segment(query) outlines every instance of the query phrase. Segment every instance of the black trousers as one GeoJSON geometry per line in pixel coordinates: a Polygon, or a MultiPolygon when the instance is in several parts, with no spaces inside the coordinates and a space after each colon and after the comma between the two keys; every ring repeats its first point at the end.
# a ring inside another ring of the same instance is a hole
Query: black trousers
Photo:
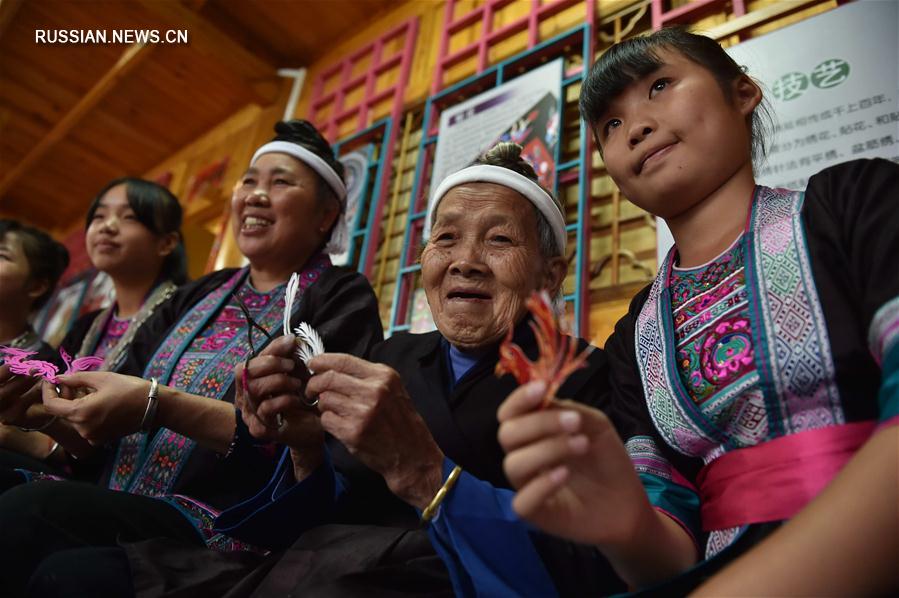
{"type": "Polygon", "coordinates": [[[250,553],[226,553],[180,545],[164,540],[151,540],[126,545],[137,596],[151,598],[342,598],[353,597],[376,598],[453,598],[453,593],[448,571],[431,544],[426,531],[368,525],[349,525],[329,524],[305,531],[290,549],[264,558],[250,553]]]}
{"type": "Polygon", "coordinates": [[[131,596],[133,592],[128,562],[120,543],[159,538],[169,538],[188,545],[205,546],[202,538],[192,525],[176,508],[161,500],[114,491],[81,482],[33,482],[12,488],[0,495],[0,596],[131,596]]]}
{"type": "Polygon", "coordinates": [[[24,476],[14,470],[21,469],[56,475],[69,479],[93,483],[98,482],[100,475],[106,464],[107,453],[98,450],[95,454],[79,460],[71,460],[67,470],[55,465],[23,455],[14,451],[0,448],[0,493],[26,481],[24,476]]]}
{"type": "Polygon", "coordinates": [[[10,469],[0,467],[0,495],[1,495],[11,488],[26,483],[26,479],[20,472],[10,469]]]}
{"type": "Polygon", "coordinates": [[[27,469],[33,471],[62,475],[62,471],[57,468],[46,463],[18,453],[10,450],[0,449],[0,494],[13,487],[25,483],[25,476],[14,470],[19,469],[27,469]]]}
{"type": "Polygon", "coordinates": [[[59,468],[46,462],[6,449],[0,449],[0,468],[15,469],[19,468],[33,471],[61,475],[65,473],[59,468]]]}

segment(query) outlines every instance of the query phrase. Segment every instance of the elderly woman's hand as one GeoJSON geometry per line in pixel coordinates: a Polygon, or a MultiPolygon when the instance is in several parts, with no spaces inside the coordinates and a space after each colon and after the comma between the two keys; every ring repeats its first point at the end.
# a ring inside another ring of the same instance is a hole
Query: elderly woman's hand
{"type": "Polygon", "coordinates": [[[539,409],[545,390],[545,383],[535,382],[516,389],[497,411],[500,424],[498,438],[507,455],[504,461],[504,469],[510,481],[518,490],[512,505],[516,512],[546,531],[567,537],[579,542],[601,545],[616,545],[627,542],[629,535],[639,528],[639,519],[649,511],[647,498],[624,447],[610,420],[601,411],[570,401],[554,400],[548,409],[539,409]]]}
{"type": "Polygon", "coordinates": [[[150,382],[141,378],[109,372],[78,372],[71,374],[57,376],[65,395],[72,393],[81,398],[64,398],[58,395],[55,386],[47,382],[43,383],[43,404],[48,413],[66,420],[79,435],[93,445],[106,443],[138,431],[146,411],[150,382]]]}
{"type": "Polygon", "coordinates": [[[296,478],[301,479],[320,464],[323,454],[323,432],[316,413],[305,405],[304,383],[300,376],[300,367],[293,358],[296,336],[288,335],[274,340],[256,357],[250,360],[247,365],[240,364],[234,369],[237,388],[235,403],[251,434],[256,438],[285,444],[291,448],[296,478]],[[284,425],[278,426],[279,415],[284,425]]]}
{"type": "Polygon", "coordinates": [[[318,397],[322,427],[346,446],[349,451],[369,467],[382,475],[393,493],[408,503],[420,509],[428,505],[442,484],[443,454],[410,399],[397,372],[385,365],[372,363],[347,354],[324,354],[313,359],[309,365],[315,375],[307,382],[306,395],[311,398],[318,397]]]}
{"type": "Polygon", "coordinates": [[[43,410],[32,408],[41,402],[41,388],[40,379],[28,376],[12,374],[7,364],[0,365],[0,423],[32,428],[40,427],[48,419],[43,410]]]}

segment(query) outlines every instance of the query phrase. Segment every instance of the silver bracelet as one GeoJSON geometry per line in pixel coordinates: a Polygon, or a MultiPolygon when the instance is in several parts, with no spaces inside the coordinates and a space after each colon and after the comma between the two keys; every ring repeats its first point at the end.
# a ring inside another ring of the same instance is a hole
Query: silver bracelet
{"type": "Polygon", "coordinates": [[[55,441],[50,450],[44,458],[44,460],[46,460],[50,459],[53,455],[61,446],[59,442],[55,441]]]}
{"type": "Polygon", "coordinates": [[[149,431],[153,424],[158,406],[158,380],[155,378],[150,378],[150,386],[147,398],[148,399],[146,409],[142,420],[140,424],[139,431],[145,433],[149,431]]]}

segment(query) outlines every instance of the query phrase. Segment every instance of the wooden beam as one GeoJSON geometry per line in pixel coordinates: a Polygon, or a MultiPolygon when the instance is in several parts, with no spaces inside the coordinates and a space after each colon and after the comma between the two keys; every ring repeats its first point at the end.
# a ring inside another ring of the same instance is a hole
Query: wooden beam
{"type": "Polygon", "coordinates": [[[177,1],[139,0],[141,6],[162,18],[170,24],[172,28],[187,30],[191,47],[203,54],[209,56],[236,73],[251,85],[257,82],[277,78],[277,65],[272,64],[235,41],[197,13],[177,1]]]}
{"type": "Polygon", "coordinates": [[[721,24],[700,32],[716,40],[721,40],[727,37],[738,34],[749,29],[763,25],[773,20],[787,16],[792,13],[819,3],[821,0],[790,0],[775,3],[760,9],[752,11],[744,15],[725,22],[721,24]]]}
{"type": "Polygon", "coordinates": [[[113,67],[103,75],[100,79],[53,128],[27,155],[12,168],[0,182],[0,198],[2,198],[16,180],[40,159],[52,147],[67,135],[69,131],[115,87],[117,83],[139,64],[150,52],[152,46],[144,44],[133,44],[122,55],[113,67]]]}
{"type": "Polygon", "coordinates": [[[207,4],[207,0],[182,0],[182,4],[183,4],[190,10],[197,13],[207,4]]]}
{"type": "Polygon", "coordinates": [[[19,9],[23,4],[25,0],[0,0],[0,38],[2,38],[5,32],[12,22],[19,9]]]}

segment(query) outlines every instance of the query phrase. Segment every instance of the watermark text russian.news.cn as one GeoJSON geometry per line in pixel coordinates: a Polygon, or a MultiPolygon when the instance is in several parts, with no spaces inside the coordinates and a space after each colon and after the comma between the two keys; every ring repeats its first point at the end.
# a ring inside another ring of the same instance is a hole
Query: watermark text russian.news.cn
{"type": "Polygon", "coordinates": [[[189,38],[187,29],[168,29],[164,30],[156,29],[35,29],[35,44],[133,44],[137,43],[152,44],[189,44],[189,38]]]}

